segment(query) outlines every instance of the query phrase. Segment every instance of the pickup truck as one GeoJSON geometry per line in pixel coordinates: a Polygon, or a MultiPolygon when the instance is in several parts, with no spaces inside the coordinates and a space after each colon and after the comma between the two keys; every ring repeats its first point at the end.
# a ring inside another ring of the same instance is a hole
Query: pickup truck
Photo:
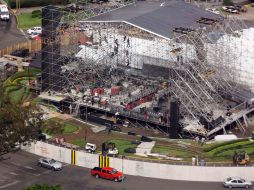
{"type": "Polygon", "coordinates": [[[116,169],[109,167],[105,167],[101,168],[97,167],[93,167],[95,168],[91,169],[91,175],[96,177],[97,178],[102,178],[106,179],[113,180],[116,182],[122,181],[124,179],[123,174],[122,172],[116,170],[116,169]]]}

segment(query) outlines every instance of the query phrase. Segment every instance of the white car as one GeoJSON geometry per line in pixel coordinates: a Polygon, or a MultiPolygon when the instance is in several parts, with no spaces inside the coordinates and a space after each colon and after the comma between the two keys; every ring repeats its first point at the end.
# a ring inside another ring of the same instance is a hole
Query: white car
{"type": "Polygon", "coordinates": [[[1,20],[5,21],[9,21],[10,17],[9,13],[8,8],[6,5],[2,5],[1,3],[0,8],[0,16],[1,20]]]}
{"type": "Polygon", "coordinates": [[[220,13],[217,9],[213,8],[207,8],[206,10],[214,13],[215,14],[220,14],[220,13]]]}
{"type": "Polygon", "coordinates": [[[36,34],[32,33],[33,34],[29,35],[29,38],[35,40],[40,38],[40,34],[36,34]]]}
{"type": "Polygon", "coordinates": [[[239,188],[248,188],[252,186],[252,182],[250,181],[248,181],[239,177],[230,177],[226,179],[223,183],[224,186],[230,188],[234,188],[232,187],[239,188]]]}
{"type": "Polygon", "coordinates": [[[42,30],[42,28],[40,27],[34,27],[32,28],[27,30],[27,32],[29,35],[34,34],[41,34],[42,30]]]}
{"type": "Polygon", "coordinates": [[[234,9],[228,9],[227,12],[234,13],[234,14],[238,14],[240,12],[238,10],[234,9]]]}
{"type": "Polygon", "coordinates": [[[238,14],[240,12],[233,6],[223,6],[222,9],[223,11],[235,14],[238,14]]]}

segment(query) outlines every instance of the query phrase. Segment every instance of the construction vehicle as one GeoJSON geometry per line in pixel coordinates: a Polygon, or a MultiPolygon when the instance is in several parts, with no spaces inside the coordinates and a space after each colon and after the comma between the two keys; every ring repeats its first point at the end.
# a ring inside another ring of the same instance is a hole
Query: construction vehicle
{"type": "Polygon", "coordinates": [[[85,148],[86,151],[90,153],[97,151],[96,150],[96,145],[91,143],[86,143],[85,148]]]}
{"type": "Polygon", "coordinates": [[[248,154],[244,151],[240,150],[241,151],[235,151],[233,157],[233,161],[234,165],[246,165],[250,162],[250,158],[248,154]]]}
{"type": "Polygon", "coordinates": [[[102,145],[102,154],[105,155],[116,157],[118,154],[118,150],[115,145],[115,143],[109,142],[104,142],[102,145]]]}

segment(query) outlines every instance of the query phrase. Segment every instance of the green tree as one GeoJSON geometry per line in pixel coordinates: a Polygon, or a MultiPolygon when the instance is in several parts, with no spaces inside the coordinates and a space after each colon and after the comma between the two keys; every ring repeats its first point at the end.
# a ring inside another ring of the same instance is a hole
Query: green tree
{"type": "Polygon", "coordinates": [[[26,190],[61,190],[61,186],[60,185],[52,186],[46,184],[42,185],[39,185],[37,184],[31,187],[26,188],[28,189],[23,189],[26,190]]]}
{"type": "Polygon", "coordinates": [[[0,84],[0,143],[0,157],[5,154],[13,150],[18,146],[22,144],[36,140],[39,130],[44,126],[43,116],[42,112],[34,105],[26,105],[22,103],[16,104],[12,103],[9,97],[5,94],[2,86],[0,84]]]}
{"type": "Polygon", "coordinates": [[[228,6],[234,5],[232,4],[234,3],[230,0],[223,0],[223,5],[228,6]]]}

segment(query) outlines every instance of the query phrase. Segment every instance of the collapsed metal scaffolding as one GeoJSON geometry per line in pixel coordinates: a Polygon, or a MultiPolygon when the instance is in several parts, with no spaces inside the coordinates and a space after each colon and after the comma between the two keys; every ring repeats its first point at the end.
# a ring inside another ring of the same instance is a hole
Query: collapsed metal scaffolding
{"type": "MultiPolygon", "coordinates": [[[[191,134],[200,135],[210,138],[218,131],[224,129],[229,124],[235,122],[240,125],[238,120],[253,110],[249,104],[254,95],[237,83],[239,75],[237,71],[242,66],[235,62],[242,52],[234,51],[234,47],[238,47],[239,43],[229,36],[239,36],[243,28],[247,27],[244,22],[232,17],[222,21],[206,18],[200,18],[197,22],[201,26],[197,29],[189,28],[174,28],[172,38],[164,37],[144,30],[127,22],[90,21],[85,19],[111,9],[100,6],[92,7],[90,3],[84,10],[77,13],[65,12],[57,15],[62,18],[44,17],[50,19],[44,22],[53,23],[58,20],[55,35],[51,35],[50,44],[43,42],[45,46],[43,51],[49,51],[54,59],[49,61],[48,68],[42,68],[49,79],[42,79],[49,84],[42,90],[53,95],[69,97],[75,107],[73,113],[78,116],[81,105],[91,106],[97,108],[146,121],[169,126],[169,102],[176,97],[181,102],[180,111],[181,118],[180,123],[183,129],[191,134]],[[121,86],[121,91],[116,96],[106,90],[116,86],[121,86]],[[96,88],[105,88],[103,97],[91,91],[96,88]],[[53,48],[62,45],[59,52],[53,48]],[[139,101],[146,98],[148,99],[142,103],[139,101]],[[97,98],[98,105],[94,103],[97,98]],[[101,103],[104,99],[107,103],[101,103]]],[[[114,8],[125,6],[127,4],[118,3],[114,8]]]]}

